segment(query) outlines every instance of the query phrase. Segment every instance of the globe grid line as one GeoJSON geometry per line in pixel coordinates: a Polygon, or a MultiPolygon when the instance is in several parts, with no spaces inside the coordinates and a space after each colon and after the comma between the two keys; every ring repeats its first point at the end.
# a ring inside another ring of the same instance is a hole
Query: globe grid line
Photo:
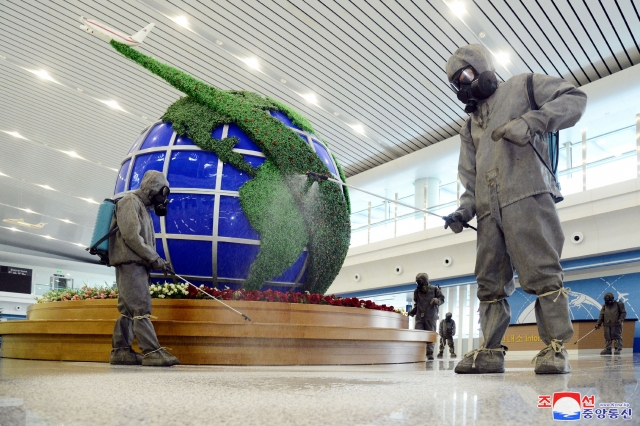
{"type": "MultiPolygon", "coordinates": [[[[218,263],[217,258],[218,242],[225,242],[248,245],[260,245],[260,240],[223,236],[218,234],[221,196],[234,197],[239,198],[239,191],[222,190],[222,180],[225,166],[234,166],[224,163],[218,156],[217,161],[216,181],[214,189],[204,189],[184,187],[172,187],[172,195],[185,194],[210,195],[214,196],[214,213],[212,219],[212,235],[181,234],[169,233],[166,227],[166,216],[159,217],[160,231],[156,233],[156,238],[161,240],[166,260],[171,262],[171,251],[168,245],[168,240],[180,240],[203,241],[212,242],[212,276],[194,275],[184,274],[186,278],[201,281],[209,281],[213,283],[223,283],[242,284],[245,280],[240,278],[218,277],[218,263]]],[[[208,152],[195,145],[176,145],[177,137],[177,132],[173,131],[168,145],[157,146],[141,149],[149,135],[157,125],[165,123],[160,119],[146,128],[139,136],[139,141],[121,162],[121,168],[129,160],[129,164],[124,185],[125,190],[114,194],[114,198],[119,198],[127,193],[135,191],[131,189],[131,179],[136,163],[137,158],[152,153],[164,153],[162,172],[167,179],[173,152],[208,152]]],[[[296,287],[306,272],[308,253],[293,282],[268,280],[264,283],[281,287],[296,287]]],[[[313,141],[322,143],[328,151],[325,141],[320,138],[303,131],[296,131],[317,155],[313,141]]],[[[267,158],[262,152],[253,150],[234,148],[235,152],[256,157],[267,158]]],[[[223,124],[221,139],[228,138],[229,124],[223,124]]],[[[339,171],[335,158],[332,153],[331,160],[335,169],[339,171]]],[[[152,278],[163,278],[162,274],[152,273],[152,278]]],[[[309,252],[306,246],[302,252],[309,252]]]]}

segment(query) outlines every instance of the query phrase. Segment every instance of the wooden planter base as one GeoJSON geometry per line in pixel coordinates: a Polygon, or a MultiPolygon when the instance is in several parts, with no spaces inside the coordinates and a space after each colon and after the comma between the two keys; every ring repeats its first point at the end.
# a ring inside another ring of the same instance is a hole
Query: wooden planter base
{"type": "MultiPolygon", "coordinates": [[[[161,344],[170,348],[183,364],[246,365],[315,365],[403,363],[424,361],[427,342],[436,342],[436,333],[418,330],[407,330],[408,318],[396,313],[364,309],[318,305],[237,301],[224,302],[247,315],[253,320],[247,323],[242,317],[214,301],[204,300],[165,300],[153,299],[153,314],[159,317],[153,324],[161,344]]],[[[0,334],[2,338],[2,356],[8,358],[51,360],[108,362],[114,323],[119,316],[115,300],[93,300],[45,303],[29,307],[26,321],[0,322],[0,334]]]]}

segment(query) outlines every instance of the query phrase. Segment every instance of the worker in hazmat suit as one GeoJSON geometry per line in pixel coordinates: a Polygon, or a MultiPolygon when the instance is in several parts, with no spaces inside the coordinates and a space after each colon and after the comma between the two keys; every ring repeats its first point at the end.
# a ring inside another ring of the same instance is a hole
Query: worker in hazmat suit
{"type": "Polygon", "coordinates": [[[616,301],[613,294],[609,292],[604,295],[605,304],[602,306],[598,321],[595,327],[597,330],[604,324],[605,348],[599,353],[602,355],[612,355],[612,341],[615,341],[615,355],[619,355],[623,347],[622,334],[622,327],[623,323],[626,318],[626,310],[623,302],[616,301]]]}
{"type": "Polygon", "coordinates": [[[452,317],[452,312],[446,312],[445,320],[440,322],[439,327],[440,342],[439,349],[438,358],[442,358],[444,349],[447,343],[449,347],[450,357],[455,358],[456,356],[454,346],[453,337],[456,333],[456,324],[452,317]]]}
{"type": "Polygon", "coordinates": [[[152,220],[148,209],[153,207],[155,214],[161,216],[166,215],[168,202],[169,184],[162,172],[151,170],[145,173],[139,189],[127,194],[117,202],[111,228],[118,226],[119,230],[109,238],[109,252],[110,266],[116,267],[116,278],[119,295],[118,300],[118,310],[121,315],[115,325],[112,341],[111,364],[127,365],[170,366],[179,364],[178,359],[160,346],[153,326],[149,318],[151,314],[151,298],[149,290],[150,270],[159,270],[165,273],[173,273],[170,265],[157,254],[155,247],[155,236],[152,220]],[[130,349],[135,335],[142,355],[130,349]]]}
{"type": "Polygon", "coordinates": [[[562,79],[539,74],[516,75],[503,83],[498,83],[490,54],[482,45],[467,45],[458,49],[446,64],[447,77],[459,100],[465,104],[465,111],[471,115],[460,129],[461,144],[458,170],[460,180],[465,189],[460,200],[460,207],[445,218],[445,227],[458,234],[475,215],[478,223],[475,275],[478,283],[479,312],[484,342],[480,348],[465,355],[456,367],[456,373],[495,373],[504,371],[504,353],[507,348],[500,344],[510,322],[511,311],[507,299],[514,291],[514,267],[518,273],[520,285],[525,292],[536,295],[535,312],[540,338],[547,345],[535,358],[535,373],[567,373],[571,370],[564,344],[574,336],[569,314],[567,291],[563,286],[563,272],[559,261],[565,237],[554,203],[563,199],[552,172],[546,139],[547,133],[573,126],[585,111],[586,94],[562,79]]]}
{"type": "MultiPolygon", "coordinates": [[[[432,331],[436,331],[436,324],[438,317],[438,309],[440,305],[444,303],[444,296],[438,287],[429,284],[429,279],[427,273],[419,273],[416,277],[416,283],[417,287],[414,293],[414,301],[415,305],[408,315],[416,317],[415,325],[415,329],[432,331]]],[[[427,343],[427,350],[426,354],[428,360],[433,360],[434,343],[427,343]]]]}

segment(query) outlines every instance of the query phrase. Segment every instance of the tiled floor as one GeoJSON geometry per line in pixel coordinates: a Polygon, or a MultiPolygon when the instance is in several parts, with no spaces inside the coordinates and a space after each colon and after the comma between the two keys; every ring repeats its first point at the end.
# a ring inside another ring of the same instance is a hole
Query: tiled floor
{"type": "MultiPolygon", "coordinates": [[[[539,396],[564,391],[575,391],[587,396],[594,395],[596,408],[602,403],[627,403],[638,412],[632,420],[616,419],[617,424],[640,424],[640,396],[638,392],[638,377],[640,373],[640,354],[617,357],[593,355],[572,358],[573,373],[566,375],[534,375],[529,358],[509,352],[506,373],[480,376],[454,374],[455,361],[448,360],[406,365],[378,366],[251,367],[181,366],[166,369],[145,367],[114,367],[101,363],[27,361],[7,359],[0,360],[0,425],[189,425],[226,424],[239,426],[260,425],[539,425],[554,424],[551,408],[538,408],[539,396]]],[[[600,420],[595,418],[579,421],[591,424],[607,423],[614,420],[600,420]]]]}

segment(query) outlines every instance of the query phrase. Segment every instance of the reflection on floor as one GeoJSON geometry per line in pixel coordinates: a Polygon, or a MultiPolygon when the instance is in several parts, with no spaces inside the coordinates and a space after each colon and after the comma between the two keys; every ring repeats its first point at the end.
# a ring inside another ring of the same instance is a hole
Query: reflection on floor
{"type": "MultiPolygon", "coordinates": [[[[29,361],[6,359],[0,360],[0,425],[98,424],[103,425],[195,425],[199,424],[272,425],[432,425],[489,425],[506,424],[547,425],[553,423],[552,408],[538,408],[538,404],[546,405],[543,395],[553,398],[554,392],[572,391],[588,397],[595,395],[595,409],[599,409],[601,403],[625,403],[638,412],[633,420],[622,420],[623,407],[618,408],[618,422],[624,424],[640,424],[640,396],[638,392],[638,378],[640,374],[640,354],[619,357],[591,355],[572,358],[573,374],[535,376],[530,359],[508,353],[507,373],[481,376],[453,374],[456,361],[445,359],[427,363],[384,366],[216,367],[179,366],[167,369],[144,367],[114,367],[98,363],[29,361]]],[[[571,408],[566,399],[556,407],[571,408]]],[[[616,415],[614,410],[606,410],[606,416],[616,415]]],[[[592,420],[598,423],[595,411],[592,420]]]]}

